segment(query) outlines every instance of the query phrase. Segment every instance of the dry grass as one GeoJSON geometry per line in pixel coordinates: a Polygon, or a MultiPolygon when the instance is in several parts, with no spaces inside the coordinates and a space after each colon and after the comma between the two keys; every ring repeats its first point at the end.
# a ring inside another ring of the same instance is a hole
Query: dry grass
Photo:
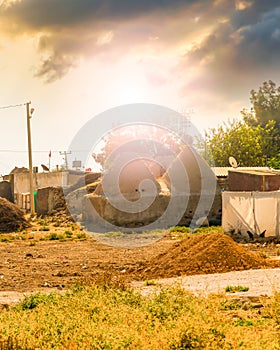
{"type": "Polygon", "coordinates": [[[78,285],[70,291],[63,295],[53,293],[49,295],[37,294],[27,297],[17,307],[2,311],[0,315],[0,349],[134,349],[246,349],[280,349],[280,294],[276,294],[272,299],[262,299],[261,307],[255,308],[247,305],[245,309],[242,303],[230,300],[224,295],[214,295],[207,298],[196,297],[179,288],[165,289],[158,294],[148,298],[143,297],[115,280],[113,285],[101,280],[89,286],[78,285]]]}

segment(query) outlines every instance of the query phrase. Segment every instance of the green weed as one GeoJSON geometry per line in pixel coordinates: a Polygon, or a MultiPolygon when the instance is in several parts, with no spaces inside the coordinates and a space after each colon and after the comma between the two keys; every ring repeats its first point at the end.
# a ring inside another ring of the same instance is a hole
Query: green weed
{"type": "Polygon", "coordinates": [[[227,300],[225,295],[211,295],[207,297],[197,297],[180,288],[161,289],[148,297],[143,296],[129,288],[116,285],[113,277],[106,281],[105,276],[100,276],[100,280],[88,285],[78,284],[63,294],[54,293],[48,294],[38,293],[26,296],[21,303],[0,313],[0,339],[1,349],[46,349],[143,349],[147,350],[156,349],[207,349],[211,350],[222,349],[250,349],[254,350],[263,349],[270,350],[279,348],[280,298],[277,294],[271,301],[263,302],[262,312],[253,308],[243,309],[227,300]]]}
{"type": "Polygon", "coordinates": [[[225,292],[233,293],[238,292],[247,292],[249,289],[250,288],[245,286],[241,286],[237,285],[239,286],[228,286],[225,288],[225,292]]]}
{"type": "Polygon", "coordinates": [[[156,286],[158,283],[156,281],[152,280],[146,280],[144,283],[145,286],[156,286]]]}
{"type": "Polygon", "coordinates": [[[87,237],[86,233],[82,232],[78,233],[77,233],[76,237],[78,238],[76,239],[86,239],[87,237]]]}

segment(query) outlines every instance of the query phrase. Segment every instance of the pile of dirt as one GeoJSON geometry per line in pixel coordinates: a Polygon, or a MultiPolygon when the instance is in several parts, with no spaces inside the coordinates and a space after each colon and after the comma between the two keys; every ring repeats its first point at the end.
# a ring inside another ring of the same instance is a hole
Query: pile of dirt
{"type": "Polygon", "coordinates": [[[17,231],[28,227],[29,225],[24,216],[25,215],[24,213],[19,207],[12,203],[7,200],[7,199],[0,197],[0,232],[4,233],[17,231]]]}
{"type": "Polygon", "coordinates": [[[184,275],[207,274],[253,269],[257,269],[271,267],[265,259],[241,246],[228,236],[224,234],[218,234],[208,234],[189,237],[173,245],[163,253],[151,259],[147,265],[139,268],[138,272],[141,278],[157,278],[155,277],[166,278],[184,275]]]}

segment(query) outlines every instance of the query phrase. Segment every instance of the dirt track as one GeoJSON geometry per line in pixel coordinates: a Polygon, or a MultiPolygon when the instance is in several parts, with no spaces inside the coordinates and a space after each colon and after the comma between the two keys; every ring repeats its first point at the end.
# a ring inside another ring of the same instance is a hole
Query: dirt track
{"type": "Polygon", "coordinates": [[[172,286],[177,285],[197,295],[207,295],[211,293],[224,293],[227,286],[244,286],[249,288],[249,290],[245,292],[237,292],[231,295],[238,296],[247,297],[272,296],[275,292],[280,291],[280,268],[276,268],[274,269],[264,269],[240,271],[233,271],[225,273],[220,273],[204,275],[199,275],[187,276],[156,280],[155,286],[147,286],[142,282],[133,282],[132,284],[133,288],[140,291],[142,295],[148,295],[154,292],[159,288],[165,286],[172,286]]]}
{"type": "MultiPolygon", "coordinates": [[[[167,271],[165,276],[162,272],[161,277],[170,277],[170,263],[175,260],[173,252],[180,248],[183,253],[178,254],[180,269],[177,274],[175,267],[173,275],[182,275],[182,259],[189,263],[190,258],[186,255],[179,255],[188,253],[187,245],[168,236],[150,245],[134,249],[114,248],[100,243],[91,238],[61,241],[57,240],[40,240],[44,235],[48,236],[49,232],[45,232],[35,231],[34,225],[25,236],[25,241],[17,240],[6,242],[0,242],[0,303],[5,304],[11,296],[10,302],[22,297],[22,292],[29,292],[59,290],[64,290],[77,282],[89,282],[93,279],[106,280],[106,278],[120,279],[127,283],[134,281],[142,281],[150,278],[149,271],[153,270],[153,264],[166,258],[166,262],[160,266],[167,271]],[[12,292],[17,294],[10,294],[6,292],[12,292]]],[[[212,274],[195,276],[196,270],[190,269],[187,277],[173,278],[169,280],[163,279],[160,284],[173,284],[179,281],[182,286],[193,291],[200,291],[219,292],[227,285],[243,284],[250,287],[249,293],[270,295],[274,288],[280,288],[277,282],[280,278],[280,269],[269,270],[271,258],[278,259],[279,244],[246,244],[246,249],[256,252],[261,265],[265,259],[265,270],[235,271],[224,274],[212,274]],[[267,258],[262,260],[259,253],[267,258]]],[[[204,251],[204,257],[214,249],[217,242],[217,238],[212,242],[207,238],[203,247],[204,251]]],[[[202,243],[196,244],[197,238],[191,243],[202,252],[202,243]]],[[[215,273],[215,260],[212,266],[209,262],[209,273],[215,273]]],[[[240,249],[226,238],[229,245],[227,251],[231,248],[240,249]]],[[[65,227],[59,228],[52,227],[49,223],[50,229],[65,232],[65,227]]],[[[143,289],[143,283],[137,282],[134,286],[143,289]]],[[[229,266],[229,272],[235,266],[229,266]]],[[[244,265],[240,269],[247,270],[244,265]]],[[[192,250],[191,255],[196,251],[192,250]]],[[[241,249],[245,248],[240,245],[241,249]]],[[[199,273],[203,273],[202,269],[199,273]]]]}

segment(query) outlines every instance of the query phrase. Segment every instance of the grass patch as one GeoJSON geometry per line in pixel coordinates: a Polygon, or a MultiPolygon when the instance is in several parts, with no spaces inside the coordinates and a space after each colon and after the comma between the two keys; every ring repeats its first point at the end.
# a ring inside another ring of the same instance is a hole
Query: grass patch
{"type": "Polygon", "coordinates": [[[110,231],[103,234],[104,237],[120,237],[125,235],[126,234],[120,231],[110,231]]]}
{"type": "Polygon", "coordinates": [[[268,257],[268,256],[265,252],[261,251],[260,250],[259,255],[260,257],[264,259],[267,259],[268,257]]]}
{"type": "Polygon", "coordinates": [[[168,236],[172,239],[179,239],[179,240],[195,235],[206,234],[223,233],[222,227],[220,226],[198,227],[200,228],[198,228],[192,229],[188,227],[184,226],[174,226],[169,229],[169,232],[168,236]]]}
{"type": "Polygon", "coordinates": [[[270,350],[279,348],[279,325],[280,315],[279,296],[277,295],[270,301],[265,302],[262,311],[252,309],[244,310],[236,306],[228,306],[225,295],[214,295],[207,298],[196,297],[179,288],[163,289],[149,298],[144,297],[128,288],[113,286],[108,283],[94,284],[89,286],[77,285],[64,294],[52,293],[48,295],[42,293],[26,296],[22,302],[15,307],[0,312],[0,343],[3,349],[146,349],[179,349],[263,349],[270,350]],[[17,345],[7,347],[9,342],[17,345]]]}
{"type": "Polygon", "coordinates": [[[82,232],[80,232],[76,234],[76,238],[79,239],[83,240],[86,239],[87,239],[87,237],[86,233],[82,232]]]}
{"type": "Polygon", "coordinates": [[[174,232],[189,233],[191,232],[191,229],[189,227],[183,226],[174,226],[170,228],[169,231],[170,233],[174,232]]]}
{"type": "Polygon", "coordinates": [[[47,238],[47,240],[59,240],[60,235],[58,233],[54,232],[52,232],[52,234],[51,232],[47,238]]]}
{"type": "Polygon", "coordinates": [[[223,233],[222,227],[220,226],[211,226],[207,227],[201,227],[194,229],[193,233],[196,234],[206,234],[219,233],[223,233]]]}
{"type": "Polygon", "coordinates": [[[66,230],[64,233],[67,238],[71,238],[73,236],[73,232],[70,230],[66,230]]]}
{"type": "Polygon", "coordinates": [[[145,286],[155,286],[159,284],[155,281],[153,280],[146,280],[144,283],[145,286]]]}
{"type": "Polygon", "coordinates": [[[231,293],[242,292],[247,292],[249,289],[250,288],[245,286],[241,286],[237,285],[239,286],[228,286],[225,288],[225,292],[231,293]]]}
{"type": "Polygon", "coordinates": [[[48,225],[48,221],[45,219],[38,219],[37,223],[39,224],[37,225],[46,226],[48,225]]]}

